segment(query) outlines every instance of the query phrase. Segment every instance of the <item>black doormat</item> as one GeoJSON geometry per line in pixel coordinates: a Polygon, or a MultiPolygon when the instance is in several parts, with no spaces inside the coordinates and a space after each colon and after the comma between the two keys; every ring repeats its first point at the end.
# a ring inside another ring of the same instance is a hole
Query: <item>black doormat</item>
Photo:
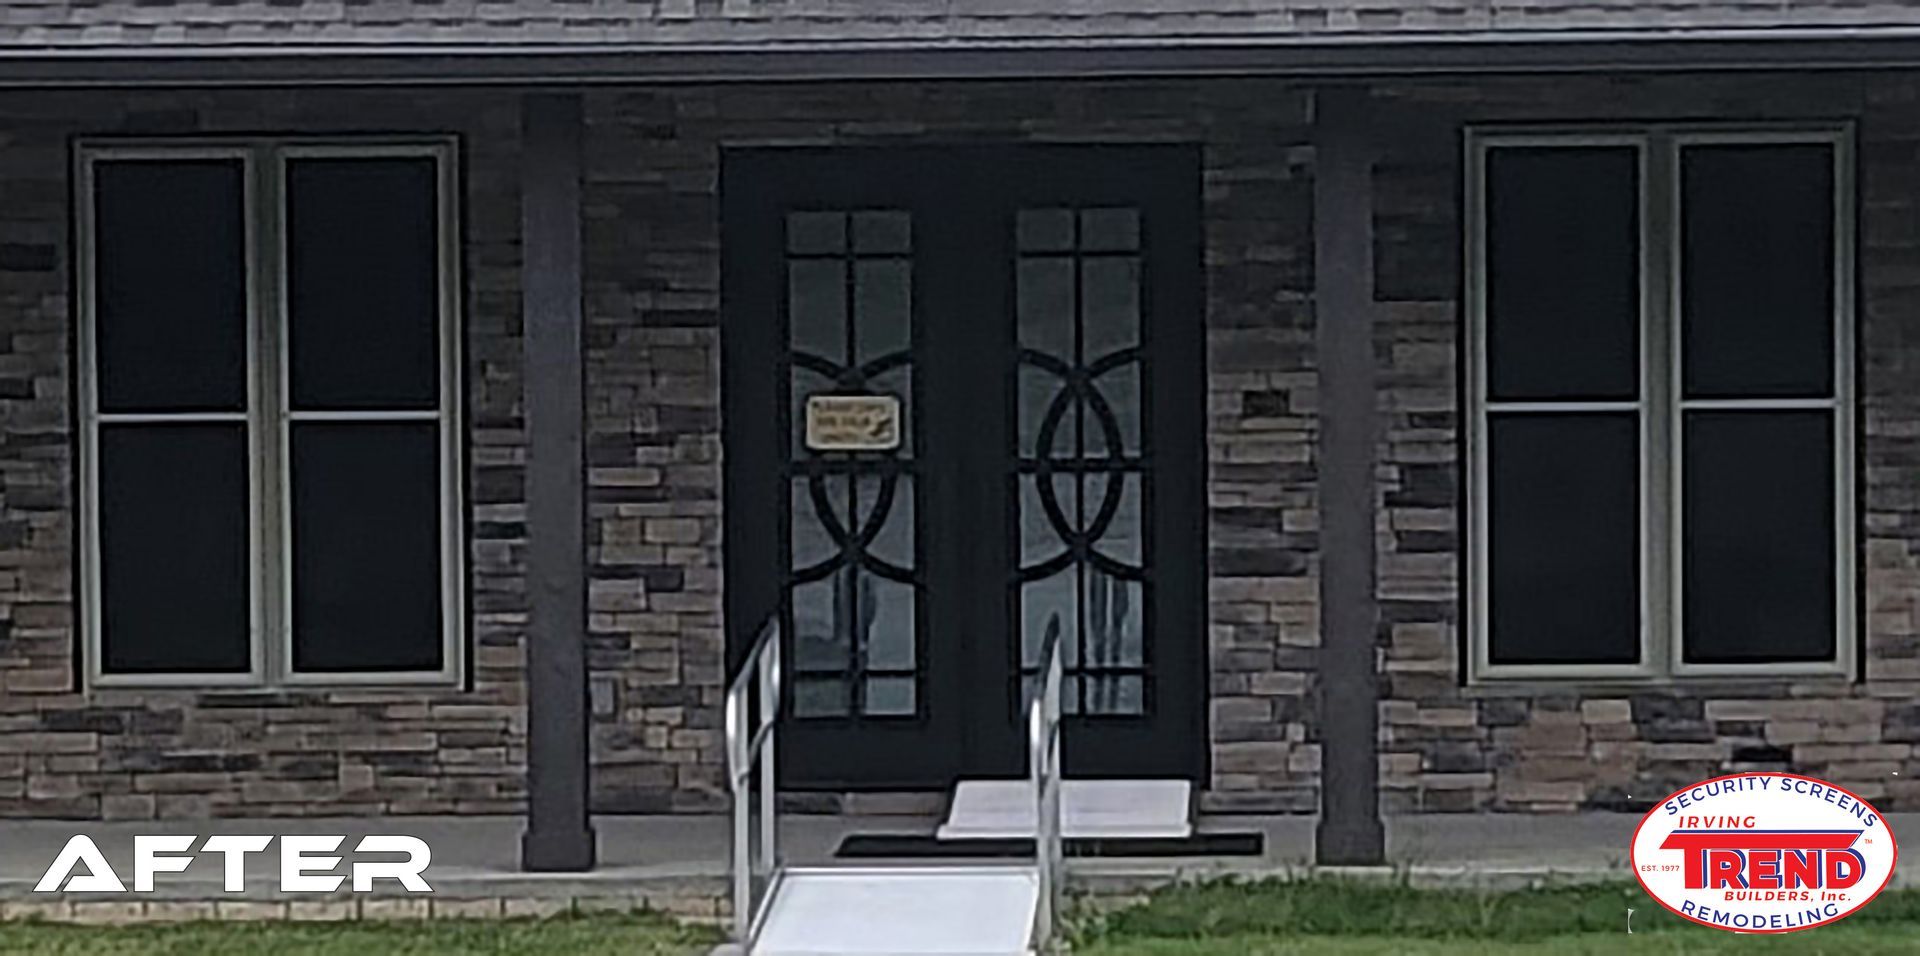
{"type": "MultiPolygon", "coordinates": [[[[843,839],[835,854],[840,859],[913,858],[1030,858],[1034,852],[1031,838],[943,840],[924,835],[852,834],[843,839]]],[[[1121,838],[1065,839],[1064,854],[1070,857],[1173,857],[1196,856],[1260,856],[1264,851],[1264,834],[1259,832],[1198,833],[1185,838],[1121,838]]]]}

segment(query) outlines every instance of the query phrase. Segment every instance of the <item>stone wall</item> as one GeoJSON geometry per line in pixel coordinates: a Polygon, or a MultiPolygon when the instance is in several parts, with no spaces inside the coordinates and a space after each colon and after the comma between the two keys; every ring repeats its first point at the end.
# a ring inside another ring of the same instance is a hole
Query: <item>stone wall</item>
{"type": "MultiPolygon", "coordinates": [[[[1730,77],[1413,83],[1383,87],[1377,200],[1381,438],[1382,768],[1388,810],[1555,810],[1625,806],[1722,769],[1771,768],[1823,773],[1894,809],[1920,808],[1920,709],[1920,337],[1907,333],[1919,306],[1920,84],[1893,79],[1730,77]],[[1641,118],[1861,117],[1863,525],[1867,683],[1752,681],[1661,689],[1462,688],[1458,658],[1457,409],[1459,123],[1586,116],[1641,118]]],[[[517,98],[508,92],[307,91],[0,94],[0,810],[0,816],[116,817],[519,811],[524,797],[522,436],[519,416],[517,98]],[[472,688],[272,692],[80,691],[74,673],[67,143],[72,134],[367,131],[458,132],[464,151],[473,629],[472,688]]],[[[1310,95],[1280,79],[1171,82],[846,84],[598,89],[587,94],[586,232],[595,806],[609,812],[707,810],[722,807],[718,160],[722,146],[1041,141],[1198,142],[1204,144],[1211,569],[1209,634],[1211,774],[1204,803],[1213,810],[1307,811],[1317,803],[1316,651],[1310,95]]]]}

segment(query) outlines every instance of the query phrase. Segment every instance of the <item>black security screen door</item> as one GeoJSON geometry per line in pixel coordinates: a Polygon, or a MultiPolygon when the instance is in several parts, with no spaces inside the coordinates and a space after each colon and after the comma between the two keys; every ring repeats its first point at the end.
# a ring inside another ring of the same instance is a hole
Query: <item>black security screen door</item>
{"type": "Polygon", "coordinates": [[[1198,776],[1205,770],[1204,425],[1198,151],[1181,146],[729,151],[723,169],[725,513],[729,662],[736,662],[762,620],[779,613],[788,642],[788,704],[780,752],[784,785],[827,788],[922,788],[1023,771],[1021,700],[1046,633],[1058,630],[1066,660],[1067,772],[1076,776],[1198,776]]]}

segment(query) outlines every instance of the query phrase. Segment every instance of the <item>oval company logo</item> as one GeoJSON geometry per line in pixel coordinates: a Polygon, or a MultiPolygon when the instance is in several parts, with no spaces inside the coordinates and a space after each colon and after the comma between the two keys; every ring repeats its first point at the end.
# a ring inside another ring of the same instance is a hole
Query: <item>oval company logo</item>
{"type": "Polygon", "coordinates": [[[1646,892],[1669,911],[1699,924],[1741,933],[1786,933],[1835,922],[1867,904],[1889,883],[1897,857],[1897,844],[1886,820],[1871,804],[1843,788],[1810,777],[1780,773],[1746,773],[1710,779],[1678,791],[1650,810],[1636,829],[1631,856],[1634,872],[1646,892]]]}

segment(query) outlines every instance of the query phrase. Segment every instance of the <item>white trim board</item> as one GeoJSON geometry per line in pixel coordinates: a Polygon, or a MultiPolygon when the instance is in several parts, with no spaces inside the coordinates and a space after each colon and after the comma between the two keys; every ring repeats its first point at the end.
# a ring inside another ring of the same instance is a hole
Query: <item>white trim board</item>
{"type": "MultiPolygon", "coordinates": [[[[1192,836],[1192,783],[1183,779],[1070,779],[1061,782],[1062,837],[1070,839],[1182,839],[1192,836]]],[[[1033,838],[1035,831],[1036,809],[1030,783],[1024,780],[966,780],[956,785],[947,818],[935,834],[941,840],[1033,838]]]]}

